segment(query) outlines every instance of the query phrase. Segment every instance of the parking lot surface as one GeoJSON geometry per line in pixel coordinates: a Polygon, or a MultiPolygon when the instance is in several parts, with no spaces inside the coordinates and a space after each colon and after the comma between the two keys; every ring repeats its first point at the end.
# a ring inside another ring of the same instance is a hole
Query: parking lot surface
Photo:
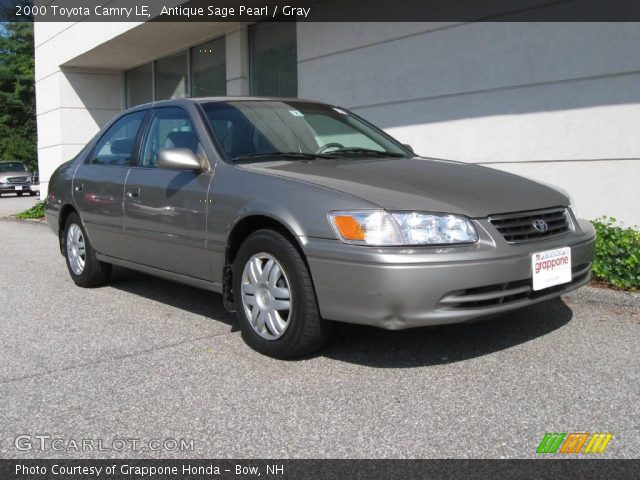
{"type": "Polygon", "coordinates": [[[536,457],[535,450],[546,432],[611,432],[614,436],[602,457],[637,458],[640,454],[640,296],[588,288],[554,301],[479,323],[393,332],[348,325],[339,326],[329,347],[315,356],[295,361],[277,361],[253,352],[243,343],[232,315],[225,313],[218,295],[117,268],[110,286],[85,291],[72,285],[54,235],[43,225],[0,219],[0,456],[25,458],[138,457],[278,458],[475,457],[536,457]],[[122,438],[193,440],[193,450],[131,450],[77,451],[68,447],[70,440],[95,439],[109,443],[122,438]],[[63,439],[62,450],[15,448],[16,436],[39,434],[63,439]]]}
{"type": "Polygon", "coordinates": [[[15,214],[29,209],[39,200],[39,196],[25,196],[19,197],[14,194],[4,194],[0,196],[0,218],[15,214]]]}

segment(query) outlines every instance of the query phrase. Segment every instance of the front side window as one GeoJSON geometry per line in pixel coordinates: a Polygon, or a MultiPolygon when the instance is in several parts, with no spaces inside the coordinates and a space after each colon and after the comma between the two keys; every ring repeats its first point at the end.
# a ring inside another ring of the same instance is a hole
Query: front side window
{"type": "Polygon", "coordinates": [[[158,108],[154,113],[143,145],[141,163],[141,167],[153,168],[157,167],[157,158],[158,152],[164,149],[181,148],[190,149],[194,154],[198,154],[199,143],[198,138],[194,130],[193,125],[187,113],[180,108],[171,108],[158,108]]]}
{"type": "Polygon", "coordinates": [[[134,156],[134,149],[138,132],[146,114],[146,111],[138,111],[124,116],[115,122],[100,139],[97,144],[90,164],[95,165],[126,166],[131,166],[134,156]]]}
{"type": "Polygon", "coordinates": [[[381,131],[342,109],[312,102],[246,100],[248,101],[210,102],[202,105],[214,134],[228,159],[233,160],[252,156],[284,153],[293,154],[314,155],[318,154],[344,158],[374,156],[406,156],[407,152],[400,144],[381,131]]]}

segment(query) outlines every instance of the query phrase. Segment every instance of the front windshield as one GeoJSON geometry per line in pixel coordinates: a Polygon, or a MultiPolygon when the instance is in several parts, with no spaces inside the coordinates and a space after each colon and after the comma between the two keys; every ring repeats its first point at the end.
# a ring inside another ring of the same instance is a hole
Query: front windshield
{"type": "Polygon", "coordinates": [[[23,163],[19,162],[8,162],[4,163],[0,163],[0,172],[26,172],[28,171],[26,167],[23,163]]]}
{"type": "Polygon", "coordinates": [[[244,100],[238,101],[203,103],[203,108],[214,133],[228,159],[236,160],[282,153],[293,155],[321,158],[339,158],[377,156],[391,156],[406,157],[407,153],[400,145],[378,129],[372,127],[342,109],[326,105],[309,102],[270,100],[244,100]]]}

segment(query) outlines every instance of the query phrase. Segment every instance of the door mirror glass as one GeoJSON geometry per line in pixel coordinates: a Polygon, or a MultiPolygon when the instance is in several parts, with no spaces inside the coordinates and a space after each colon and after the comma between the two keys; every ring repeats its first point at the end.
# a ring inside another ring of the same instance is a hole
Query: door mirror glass
{"type": "Polygon", "coordinates": [[[202,163],[198,157],[189,148],[173,148],[160,150],[157,155],[157,164],[159,168],[171,170],[189,170],[197,172],[201,172],[203,169],[202,163]]]}

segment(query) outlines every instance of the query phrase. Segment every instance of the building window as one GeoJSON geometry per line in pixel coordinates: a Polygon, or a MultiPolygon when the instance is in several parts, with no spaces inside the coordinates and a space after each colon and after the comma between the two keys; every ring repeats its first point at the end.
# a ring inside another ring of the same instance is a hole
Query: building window
{"type": "Polygon", "coordinates": [[[160,100],[176,98],[183,98],[188,96],[188,78],[187,80],[188,65],[187,52],[182,52],[175,55],[155,61],[155,100],[160,100]]]}
{"type": "Polygon", "coordinates": [[[172,56],[163,58],[129,71],[125,72],[126,107],[130,107],[151,101],[194,96],[225,96],[227,91],[226,86],[226,62],[225,37],[221,37],[172,56]]]}
{"type": "Polygon", "coordinates": [[[296,97],[298,92],[297,75],[297,55],[296,22],[263,23],[254,24],[250,26],[251,82],[251,91],[253,95],[296,97]]]}
{"type": "Polygon", "coordinates": [[[195,47],[191,48],[191,96],[195,97],[208,96],[225,96],[227,91],[226,84],[226,63],[225,38],[222,37],[195,47]]]}
{"type": "Polygon", "coordinates": [[[129,107],[153,101],[152,82],[152,64],[148,64],[129,71],[125,73],[126,93],[126,104],[129,107]]]}

